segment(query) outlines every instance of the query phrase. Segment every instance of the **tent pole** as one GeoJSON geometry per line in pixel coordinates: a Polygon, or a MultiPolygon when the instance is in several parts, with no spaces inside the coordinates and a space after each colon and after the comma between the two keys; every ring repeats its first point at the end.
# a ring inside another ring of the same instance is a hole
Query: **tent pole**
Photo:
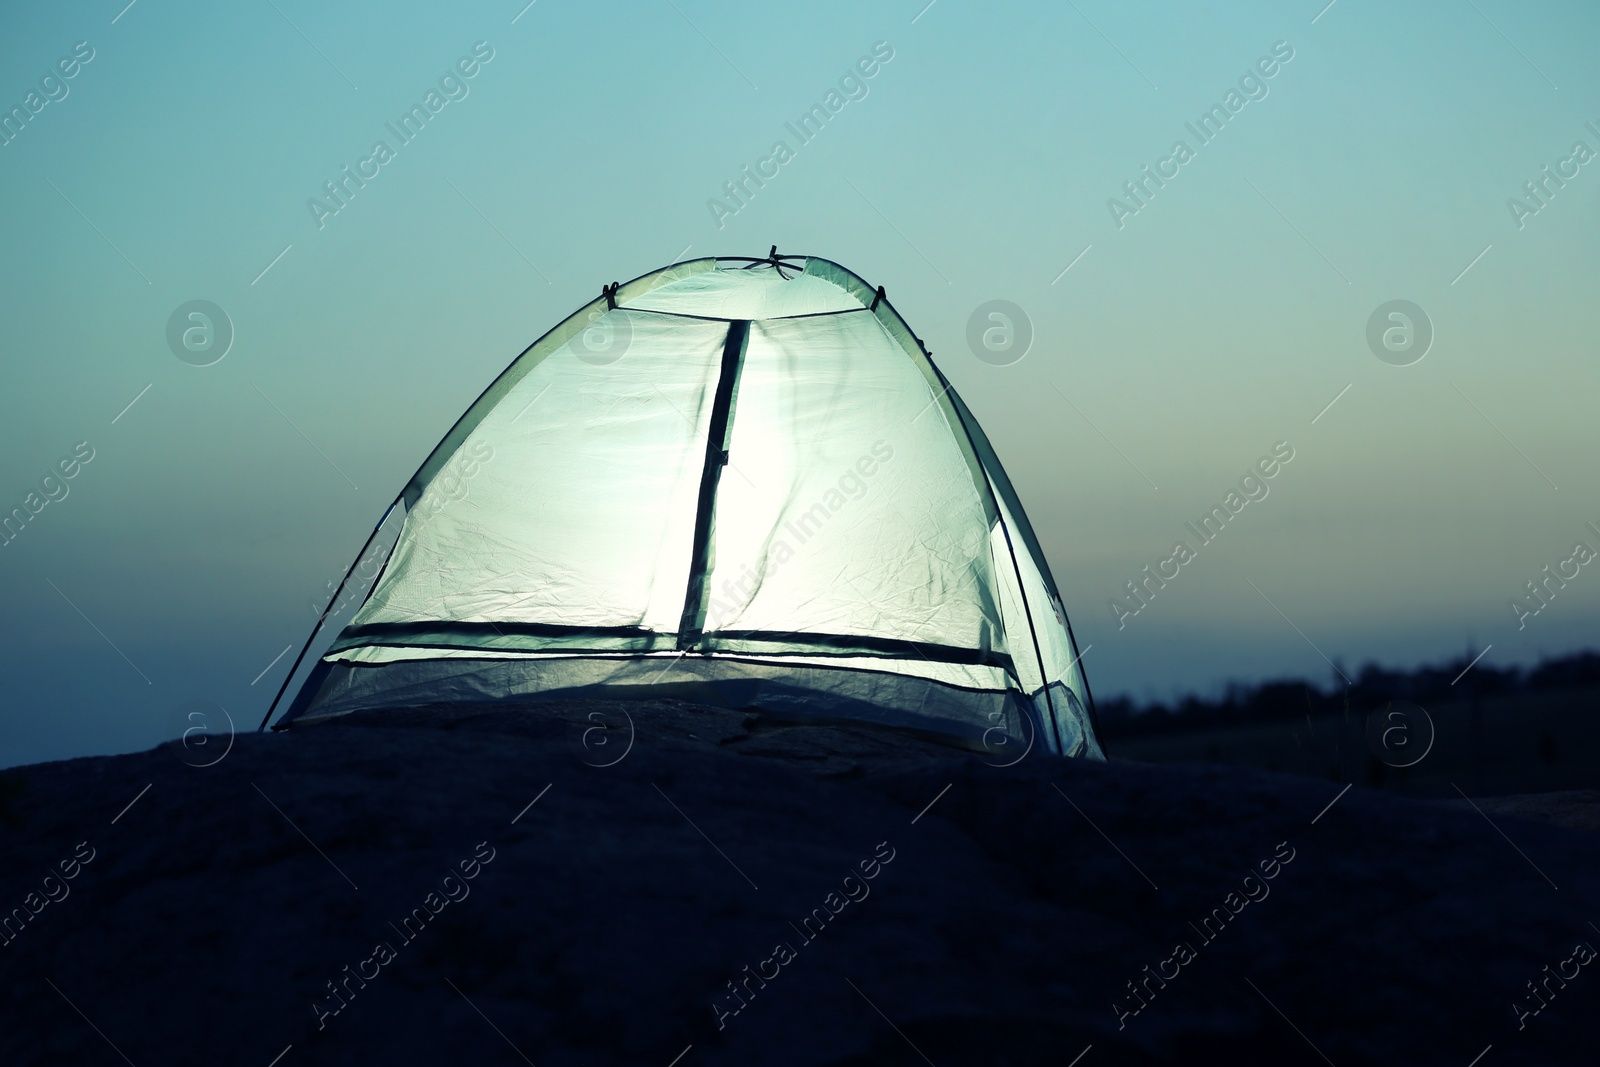
{"type": "MultiPolygon", "coordinates": [[[[1079,673],[1085,692],[1087,711],[1096,741],[1103,755],[1107,749],[1088,679],[1087,672],[1080,669],[1079,673]]],[[[1061,597],[1059,589],[1053,590],[1061,609],[1062,618],[1069,638],[1069,646],[1076,655],[1074,665],[1081,663],[1082,654],[1077,651],[1078,645],[1072,628],[1070,614],[1066,611],[1065,604],[1061,597]]]]}
{"type": "Polygon", "coordinates": [[[258,729],[258,733],[264,731],[285,691],[295,676],[307,652],[322,628],[354,571],[401,498],[396,496],[355,557],[328,603],[325,607],[276,694],[258,729]]]}
{"type": "Polygon", "coordinates": [[[1050,680],[1046,674],[1033,616],[1008,526],[1002,514],[1000,525],[1005,536],[1007,547],[1012,559],[1013,567],[1018,583],[1018,591],[1022,600],[1030,632],[1030,636],[1041,676],[1041,683],[1045,693],[1050,711],[1052,732],[1055,736],[1058,755],[1066,756],[1060,736],[1058,718],[1050,688],[1050,680]]]}
{"type": "MultiPolygon", "coordinates": [[[[1056,740],[1057,755],[1065,756],[1060,737],[1058,719],[1044,664],[1030,605],[1009,529],[990,480],[989,472],[984,469],[984,483],[1004,535],[1018,584],[1018,591],[1022,601],[1044,693],[1051,716],[1051,728],[1056,740]]],[[[977,457],[977,450],[961,410],[952,404],[952,409],[970,448],[977,457]]],[[[934,362],[929,352],[922,346],[923,355],[948,394],[953,388],[934,362]]],[[[978,465],[983,468],[980,456],[978,465]]]]}

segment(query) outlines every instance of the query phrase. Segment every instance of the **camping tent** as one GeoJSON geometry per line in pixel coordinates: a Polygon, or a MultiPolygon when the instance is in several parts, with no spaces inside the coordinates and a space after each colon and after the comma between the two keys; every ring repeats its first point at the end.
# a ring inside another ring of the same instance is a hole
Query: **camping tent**
{"type": "Polygon", "coordinates": [[[996,752],[1102,756],[1091,721],[1089,694],[1058,590],[1015,493],[981,428],[882,292],[831,261],[774,254],[766,259],[703,258],[674,265],[612,287],[526,349],[455,424],[389,509],[403,518],[391,551],[360,609],[315,664],[280,726],[326,720],[355,710],[577,696],[671,696],[792,715],[861,720],[953,736],[996,752]]]}

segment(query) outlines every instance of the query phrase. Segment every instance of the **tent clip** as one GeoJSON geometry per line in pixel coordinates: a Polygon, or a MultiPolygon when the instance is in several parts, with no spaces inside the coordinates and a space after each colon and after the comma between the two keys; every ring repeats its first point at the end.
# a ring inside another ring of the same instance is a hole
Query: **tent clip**
{"type": "Polygon", "coordinates": [[[614,282],[609,285],[602,285],[602,296],[607,300],[608,306],[608,310],[613,310],[617,308],[616,295],[619,288],[619,283],[614,282]]]}
{"type": "Polygon", "coordinates": [[[784,280],[789,280],[787,275],[784,272],[784,268],[795,269],[792,264],[783,263],[783,259],[778,252],[777,247],[774,243],[769,250],[769,256],[765,262],[770,264],[777,272],[780,278],[784,280]]]}
{"type": "Polygon", "coordinates": [[[804,272],[793,260],[804,257],[786,256],[779,253],[776,245],[771,245],[768,256],[763,258],[753,257],[717,257],[717,262],[736,261],[745,264],[741,269],[747,270],[772,267],[783,280],[790,280],[791,275],[784,271],[792,271],[797,275],[804,272]]]}
{"type": "Polygon", "coordinates": [[[869,310],[875,312],[879,305],[886,295],[884,286],[878,286],[869,310]]]}

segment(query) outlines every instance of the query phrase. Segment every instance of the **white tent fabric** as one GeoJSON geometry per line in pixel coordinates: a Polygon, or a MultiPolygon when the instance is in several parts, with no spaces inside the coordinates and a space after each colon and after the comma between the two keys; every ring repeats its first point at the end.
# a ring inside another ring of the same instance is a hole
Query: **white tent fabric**
{"type": "Polygon", "coordinates": [[[309,676],[284,722],[320,721],[360,709],[580,695],[675,696],[784,713],[859,719],[953,735],[995,751],[1101,756],[1088,711],[1089,696],[1058,592],[1008,480],[975,422],[888,301],[844,268],[820,259],[773,258],[766,260],[699,259],[654,272],[609,292],[530,346],[466,413],[401,494],[404,518],[388,562],[365,603],[309,676]]]}

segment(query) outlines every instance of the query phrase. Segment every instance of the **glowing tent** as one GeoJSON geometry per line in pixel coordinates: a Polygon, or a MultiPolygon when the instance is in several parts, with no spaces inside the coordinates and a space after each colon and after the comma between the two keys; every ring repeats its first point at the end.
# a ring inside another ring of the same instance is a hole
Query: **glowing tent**
{"type": "Polygon", "coordinates": [[[1100,757],[1089,696],[1060,595],[1019,501],[980,427],[885,296],[834,262],[773,255],[767,259],[702,258],[655,271],[606,291],[526,349],[466,412],[411,479],[384,520],[403,515],[392,550],[362,606],[315,664],[280,725],[311,723],[366,709],[594,696],[667,696],[788,715],[860,720],[948,735],[991,750],[1100,757]]]}

